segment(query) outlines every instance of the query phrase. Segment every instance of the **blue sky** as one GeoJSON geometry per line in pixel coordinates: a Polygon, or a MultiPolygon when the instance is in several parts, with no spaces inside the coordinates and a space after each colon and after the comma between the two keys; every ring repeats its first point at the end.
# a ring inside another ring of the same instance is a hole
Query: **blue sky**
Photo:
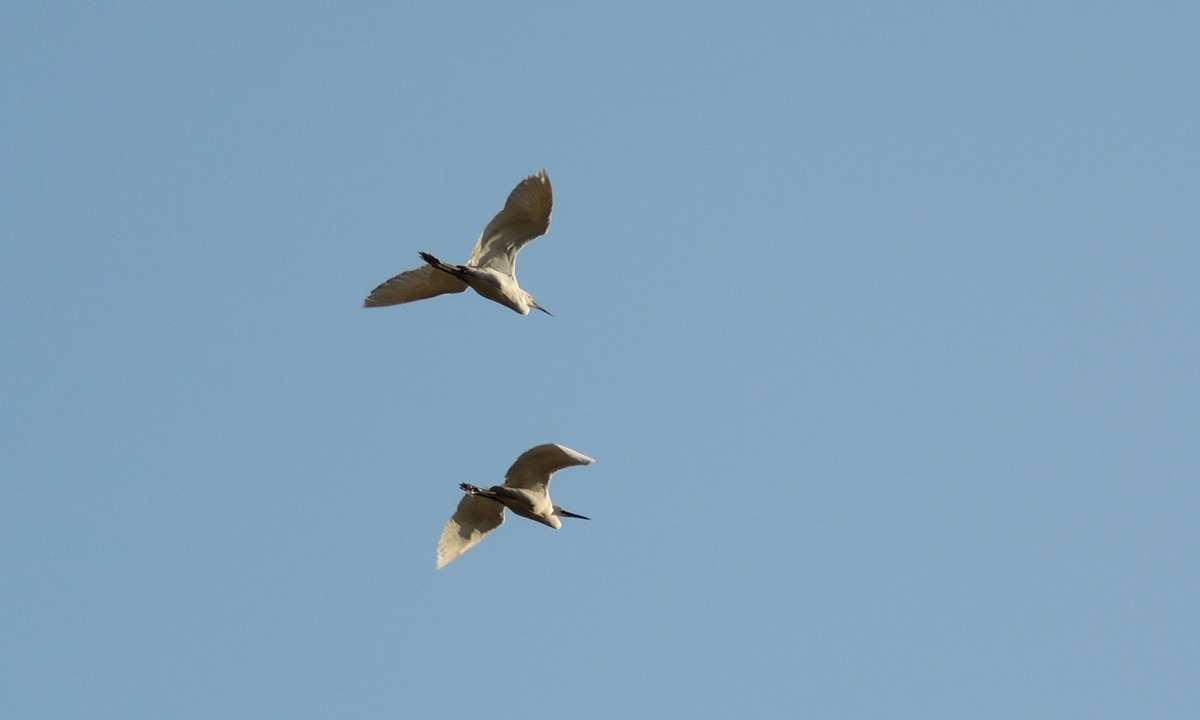
{"type": "Polygon", "coordinates": [[[587,8],[555,3],[126,3],[10,4],[0,32],[0,702],[12,718],[553,718],[1186,718],[1200,713],[1200,290],[1200,11],[1191,3],[1014,3],[985,7],[937,3],[615,3],[587,8]],[[520,316],[470,293],[374,311],[359,306],[376,283],[419,264],[418,250],[460,263],[512,186],[544,166],[556,189],[552,228],[520,255],[519,281],[556,316],[520,316]],[[593,519],[555,531],[517,518],[443,571],[434,571],[436,542],[466,483],[494,484],[522,450],[555,441],[598,459],[555,480],[554,500],[593,519]]]}

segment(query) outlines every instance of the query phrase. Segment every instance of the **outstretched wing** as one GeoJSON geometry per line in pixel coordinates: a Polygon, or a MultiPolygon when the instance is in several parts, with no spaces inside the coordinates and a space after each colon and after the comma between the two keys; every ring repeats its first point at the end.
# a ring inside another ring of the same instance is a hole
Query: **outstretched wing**
{"type": "Polygon", "coordinates": [[[520,182],[510,194],[503,210],[499,212],[485,228],[473,251],[469,266],[490,269],[514,277],[516,255],[525,244],[546,232],[550,223],[553,200],[551,184],[544,169],[520,182]]]}
{"type": "Polygon", "coordinates": [[[545,492],[553,474],[562,469],[573,466],[592,464],[594,460],[575,451],[557,444],[545,444],[533,448],[523,453],[507,471],[504,484],[509,487],[522,488],[539,492],[545,492]]]}
{"type": "Polygon", "coordinates": [[[438,270],[427,264],[419,268],[399,274],[376,287],[364,301],[363,307],[377,307],[401,304],[433,297],[443,294],[463,292],[468,286],[465,282],[445,272],[438,270]]]}
{"type": "Polygon", "coordinates": [[[465,494],[456,511],[445,527],[438,545],[437,569],[442,568],[479,543],[482,538],[503,524],[505,506],[498,502],[470,494],[465,494]]]}

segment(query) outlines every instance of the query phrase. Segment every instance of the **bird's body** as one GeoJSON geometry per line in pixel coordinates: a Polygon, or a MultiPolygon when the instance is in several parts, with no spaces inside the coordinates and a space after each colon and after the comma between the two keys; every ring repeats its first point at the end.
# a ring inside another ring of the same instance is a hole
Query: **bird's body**
{"type": "Polygon", "coordinates": [[[557,444],[547,444],[535,447],[522,454],[506,473],[504,484],[485,489],[464,483],[460,486],[466,493],[444,530],[439,542],[437,568],[442,568],[464,553],[504,522],[504,509],[508,509],[519,515],[557,529],[562,528],[561,517],[588,519],[583,516],[571,513],[552,503],[548,491],[548,485],[553,474],[566,467],[591,464],[593,459],[557,444]]]}
{"type": "Polygon", "coordinates": [[[550,223],[553,201],[552,189],[547,173],[543,170],[524,179],[510,194],[504,207],[486,227],[475,245],[470,261],[465,265],[454,265],[442,262],[428,253],[419,253],[426,265],[396,276],[378,286],[364,301],[364,308],[401,304],[445,294],[463,292],[469,286],[482,296],[524,315],[534,308],[549,313],[518,285],[515,274],[516,256],[525,244],[546,232],[550,223]]]}

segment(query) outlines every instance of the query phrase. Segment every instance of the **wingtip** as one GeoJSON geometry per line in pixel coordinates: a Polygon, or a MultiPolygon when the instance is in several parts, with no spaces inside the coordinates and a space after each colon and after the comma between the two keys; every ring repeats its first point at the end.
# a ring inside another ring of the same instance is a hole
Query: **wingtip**
{"type": "Polygon", "coordinates": [[[590,465],[596,461],[592,458],[572,449],[557,443],[552,443],[566,454],[581,465],[590,465]]]}
{"type": "Polygon", "coordinates": [[[451,556],[446,552],[446,548],[442,547],[442,543],[439,543],[436,565],[436,569],[439,570],[453,562],[460,555],[455,555],[451,556]]]}

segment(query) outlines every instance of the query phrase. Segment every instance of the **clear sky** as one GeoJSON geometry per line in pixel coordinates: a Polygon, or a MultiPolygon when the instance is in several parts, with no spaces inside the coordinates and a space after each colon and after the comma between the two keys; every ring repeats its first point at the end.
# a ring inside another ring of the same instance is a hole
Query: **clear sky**
{"type": "Polygon", "coordinates": [[[493,3],[17,3],[6,4],[0,20],[0,697],[5,718],[1196,718],[1200,713],[1200,13],[1197,3],[493,3]],[[520,254],[519,282],[555,315],[519,315],[470,293],[364,311],[361,300],[380,281],[419,264],[418,250],[460,263],[514,184],[544,167],[556,190],[552,227],[520,254]],[[466,483],[493,485],[523,449],[556,441],[598,460],[556,477],[556,502],[589,518],[556,531],[517,517],[446,569],[434,571],[436,542],[466,483]]]}

